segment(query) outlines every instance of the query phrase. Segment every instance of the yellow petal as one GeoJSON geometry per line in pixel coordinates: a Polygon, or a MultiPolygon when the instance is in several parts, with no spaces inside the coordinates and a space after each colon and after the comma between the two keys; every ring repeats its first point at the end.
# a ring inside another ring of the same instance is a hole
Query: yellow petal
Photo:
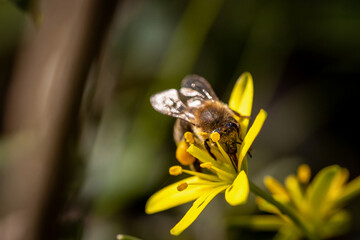
{"type": "Polygon", "coordinates": [[[303,192],[300,185],[299,180],[296,176],[292,175],[291,175],[286,178],[285,182],[287,190],[291,198],[291,199],[297,207],[298,208],[302,211],[306,210],[306,202],[304,198],[303,192]]]}
{"type": "Polygon", "coordinates": [[[276,195],[277,197],[282,199],[287,202],[291,200],[290,199],[288,193],[282,184],[279,182],[274,178],[270,176],[266,176],[264,179],[264,183],[266,187],[271,193],[272,195],[276,195]]]}
{"type": "Polygon", "coordinates": [[[314,179],[309,186],[306,192],[306,196],[308,200],[312,210],[314,214],[321,212],[325,207],[327,207],[325,203],[326,203],[329,192],[331,185],[332,182],[337,174],[341,169],[338,165],[333,165],[322,169],[314,178],[314,179]]]}
{"type": "Polygon", "coordinates": [[[226,186],[220,186],[222,187],[213,188],[209,191],[205,192],[194,202],[192,206],[185,215],[170,231],[171,234],[176,236],[182,233],[186,228],[192,224],[203,210],[214,197],[218,194],[223,191],[228,187],[226,186]]]}
{"type": "Polygon", "coordinates": [[[207,181],[200,179],[197,177],[191,177],[182,180],[178,182],[172,184],[160,190],[151,196],[148,200],[145,207],[145,211],[147,214],[151,214],[169,209],[170,208],[186,203],[194,200],[200,196],[205,192],[206,192],[213,187],[206,185],[207,181]],[[177,187],[185,182],[189,185],[185,190],[181,191],[178,190],[177,187]],[[196,183],[196,186],[191,184],[196,183]]]}
{"type": "MultiPolygon", "coordinates": [[[[253,80],[251,74],[246,72],[240,76],[235,85],[232,91],[229,102],[229,107],[243,116],[250,116],[251,114],[253,99],[253,80]]],[[[249,123],[249,118],[240,118],[242,119],[236,118],[239,122],[241,127],[242,137],[243,138],[247,130],[249,123]]]]}
{"type": "Polygon", "coordinates": [[[247,176],[244,170],[242,170],[238,175],[231,186],[227,188],[225,194],[225,198],[228,203],[233,206],[241,204],[246,203],[249,193],[249,184],[247,176]]]}
{"type": "Polygon", "coordinates": [[[351,223],[351,217],[350,213],[344,210],[342,210],[332,215],[328,220],[327,218],[326,224],[322,224],[320,235],[322,240],[323,239],[334,238],[334,237],[339,236],[345,233],[350,229],[351,223]]]}
{"type": "Polygon", "coordinates": [[[344,187],[349,177],[349,172],[347,169],[343,168],[341,168],[341,169],[334,178],[334,180],[333,180],[329,190],[329,196],[328,196],[330,201],[338,199],[342,194],[344,187]]]}
{"type": "Polygon", "coordinates": [[[259,209],[260,210],[266,212],[272,213],[274,214],[281,215],[280,209],[279,211],[278,208],[273,205],[262,198],[260,197],[256,197],[256,203],[259,209]]]}
{"type": "Polygon", "coordinates": [[[360,176],[358,176],[346,185],[345,185],[341,195],[339,197],[336,201],[336,205],[340,205],[340,206],[346,203],[354,198],[359,196],[360,194],[360,176]]]}
{"type": "Polygon", "coordinates": [[[240,151],[238,159],[239,159],[238,170],[242,169],[241,168],[242,162],[244,158],[252,144],[256,137],[260,131],[263,125],[263,124],[267,117],[267,113],[262,108],[259,113],[255,119],[253,124],[247,133],[243,141],[240,146],[240,151]]]}

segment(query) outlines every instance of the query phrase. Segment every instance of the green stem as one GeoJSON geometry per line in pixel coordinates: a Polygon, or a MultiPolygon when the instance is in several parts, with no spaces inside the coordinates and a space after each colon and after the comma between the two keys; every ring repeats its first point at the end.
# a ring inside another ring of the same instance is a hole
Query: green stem
{"type": "Polygon", "coordinates": [[[249,181],[250,187],[251,192],[252,192],[256,195],[264,199],[275,206],[276,207],[284,214],[288,216],[302,231],[307,237],[309,239],[313,240],[317,240],[318,238],[317,236],[313,234],[299,217],[298,215],[294,213],[291,209],[281,203],[277,201],[269,194],[264,191],[253,183],[253,182],[249,181]]]}

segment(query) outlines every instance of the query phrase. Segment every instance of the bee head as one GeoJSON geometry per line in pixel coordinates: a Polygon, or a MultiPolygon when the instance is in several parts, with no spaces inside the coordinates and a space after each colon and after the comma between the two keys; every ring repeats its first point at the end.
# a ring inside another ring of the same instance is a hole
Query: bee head
{"type": "Polygon", "coordinates": [[[231,122],[228,122],[223,126],[214,130],[213,132],[216,132],[220,134],[220,142],[223,146],[226,152],[230,153],[236,153],[237,149],[237,144],[239,136],[239,125],[235,122],[229,121],[231,122]]]}
{"type": "Polygon", "coordinates": [[[228,137],[232,138],[237,136],[239,132],[239,127],[237,123],[233,122],[227,122],[224,126],[216,129],[212,132],[216,132],[219,133],[221,137],[223,137],[228,138],[228,137]]]}

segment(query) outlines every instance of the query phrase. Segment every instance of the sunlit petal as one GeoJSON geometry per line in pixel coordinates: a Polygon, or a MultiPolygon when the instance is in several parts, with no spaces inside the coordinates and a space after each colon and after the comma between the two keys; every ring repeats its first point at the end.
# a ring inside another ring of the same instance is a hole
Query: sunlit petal
{"type": "Polygon", "coordinates": [[[205,184],[207,181],[200,179],[197,177],[190,177],[169,185],[152,195],[148,200],[145,207],[145,211],[147,214],[151,214],[165,210],[194,200],[212,188],[211,186],[205,184]],[[186,182],[189,186],[184,190],[180,192],[177,188],[178,186],[186,182]],[[195,183],[197,185],[190,185],[195,183]]]}
{"type": "Polygon", "coordinates": [[[241,168],[242,162],[244,158],[251,146],[256,137],[260,131],[263,125],[263,124],[267,117],[267,113],[262,108],[254,121],[254,122],[249,130],[240,146],[240,151],[238,159],[239,159],[238,169],[240,170],[241,168]]]}
{"type": "MultiPolygon", "coordinates": [[[[251,115],[253,99],[253,80],[251,74],[246,72],[240,76],[235,85],[231,94],[229,102],[229,107],[241,115],[250,117],[251,115]]],[[[249,118],[240,118],[242,119],[237,118],[241,126],[242,138],[244,137],[249,124],[249,118]]]]}
{"type": "Polygon", "coordinates": [[[172,228],[170,232],[172,235],[176,235],[176,236],[182,233],[187,227],[191,225],[203,210],[214,197],[218,194],[223,191],[228,187],[226,186],[222,186],[220,187],[214,188],[210,191],[207,193],[203,194],[194,202],[192,206],[181,220],[172,228]]]}
{"type": "Polygon", "coordinates": [[[241,204],[246,203],[249,193],[249,184],[247,176],[244,170],[242,170],[238,175],[231,186],[225,190],[225,198],[228,203],[233,206],[241,204]]]}

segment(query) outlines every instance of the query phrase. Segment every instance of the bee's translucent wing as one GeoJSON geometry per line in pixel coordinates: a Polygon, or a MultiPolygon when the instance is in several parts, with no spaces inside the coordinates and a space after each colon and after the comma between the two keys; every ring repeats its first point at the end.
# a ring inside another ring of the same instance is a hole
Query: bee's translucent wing
{"type": "Polygon", "coordinates": [[[177,90],[173,89],[169,89],[169,90],[164,91],[151,96],[150,101],[154,109],[159,112],[170,116],[182,119],[190,123],[194,124],[194,116],[190,111],[189,113],[187,105],[181,100],[181,99],[177,90]]]}
{"type": "Polygon", "coordinates": [[[211,100],[215,101],[219,100],[215,93],[211,86],[203,77],[196,75],[190,75],[185,77],[182,81],[180,92],[182,95],[188,98],[194,98],[198,100],[211,100]]]}

